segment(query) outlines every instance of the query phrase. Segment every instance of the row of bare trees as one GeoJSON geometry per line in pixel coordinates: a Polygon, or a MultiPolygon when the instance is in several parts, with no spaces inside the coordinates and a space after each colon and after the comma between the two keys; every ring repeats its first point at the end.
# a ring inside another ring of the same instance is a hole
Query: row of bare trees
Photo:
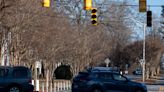
{"type": "MultiPolygon", "coordinates": [[[[63,0],[64,3],[61,2],[60,7],[54,8],[45,8],[41,6],[41,1],[37,0],[0,0],[0,24],[1,34],[5,34],[11,31],[12,37],[11,35],[10,54],[11,59],[10,62],[11,65],[25,65],[29,67],[34,67],[35,61],[41,60],[43,63],[46,70],[49,69],[51,74],[52,74],[54,70],[55,64],[59,62],[66,63],[71,65],[74,73],[81,70],[87,66],[94,66],[103,63],[106,58],[111,58],[113,65],[117,65],[124,68],[124,64],[130,64],[131,66],[138,62],[137,60],[142,57],[142,41],[131,42],[133,31],[129,24],[124,22],[128,11],[128,7],[124,6],[125,2],[117,4],[115,2],[105,7],[99,3],[100,7],[98,8],[102,11],[98,11],[99,17],[99,26],[92,26],[90,23],[90,13],[83,10],[82,4],[81,0],[63,0]]],[[[156,68],[159,66],[160,58],[163,52],[163,45],[157,34],[155,37],[149,36],[146,40],[146,61],[148,61],[147,66],[152,66],[156,68]]],[[[3,38],[3,35],[0,36],[3,38]]]]}

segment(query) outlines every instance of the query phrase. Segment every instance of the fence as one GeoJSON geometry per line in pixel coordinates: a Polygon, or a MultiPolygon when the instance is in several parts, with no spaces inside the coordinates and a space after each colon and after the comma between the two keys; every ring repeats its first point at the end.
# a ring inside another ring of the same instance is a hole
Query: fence
{"type": "Polygon", "coordinates": [[[48,81],[48,82],[45,80],[36,80],[34,81],[33,79],[32,84],[34,85],[35,89],[36,92],[57,92],[70,91],[71,89],[71,81],[69,80],[58,80],[48,81]]]}

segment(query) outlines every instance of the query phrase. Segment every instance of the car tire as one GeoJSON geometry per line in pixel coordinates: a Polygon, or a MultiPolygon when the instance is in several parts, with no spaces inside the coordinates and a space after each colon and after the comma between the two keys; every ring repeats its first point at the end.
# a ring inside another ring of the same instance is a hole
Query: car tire
{"type": "Polygon", "coordinates": [[[103,91],[97,88],[96,88],[91,91],[93,92],[101,92],[103,91]]]}
{"type": "Polygon", "coordinates": [[[22,92],[21,88],[17,86],[11,86],[9,87],[7,92],[22,92]]]}

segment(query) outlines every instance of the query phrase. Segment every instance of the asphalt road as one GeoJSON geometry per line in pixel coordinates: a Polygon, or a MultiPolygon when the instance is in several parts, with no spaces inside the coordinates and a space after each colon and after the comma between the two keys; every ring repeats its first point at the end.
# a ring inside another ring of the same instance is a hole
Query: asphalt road
{"type": "Polygon", "coordinates": [[[135,80],[142,79],[142,75],[123,75],[132,80],[135,80]]]}
{"type": "Polygon", "coordinates": [[[148,92],[164,92],[164,85],[147,85],[148,92]]]}
{"type": "MultiPolygon", "coordinates": [[[[159,77],[152,79],[156,81],[150,85],[151,84],[146,84],[148,91],[149,92],[164,92],[164,77],[162,74],[161,76],[157,76],[159,77]]],[[[127,75],[125,76],[132,80],[135,80],[142,79],[142,75],[127,75]]]]}
{"type": "MultiPolygon", "coordinates": [[[[148,90],[148,92],[164,92],[164,85],[146,85],[148,90]]],[[[70,90],[68,91],[59,91],[62,92],[72,92],[70,90]]]]}
{"type": "MultiPolygon", "coordinates": [[[[147,85],[148,92],[164,92],[164,85],[147,85]]],[[[59,91],[62,92],[72,92],[70,90],[68,91],[59,91]]]]}

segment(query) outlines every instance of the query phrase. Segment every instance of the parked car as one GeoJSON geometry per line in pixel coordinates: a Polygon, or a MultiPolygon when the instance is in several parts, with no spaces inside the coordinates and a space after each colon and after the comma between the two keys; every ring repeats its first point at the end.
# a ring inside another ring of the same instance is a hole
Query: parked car
{"type": "Polygon", "coordinates": [[[142,75],[142,69],[137,68],[137,69],[133,71],[133,74],[136,75],[142,75]]]}
{"type": "Polygon", "coordinates": [[[94,70],[96,71],[89,71],[79,72],[79,74],[73,78],[72,88],[72,92],[147,92],[147,86],[146,88],[145,84],[131,81],[131,80],[117,72],[111,71],[106,71],[96,70],[98,71],[94,70]]]}
{"type": "Polygon", "coordinates": [[[30,69],[26,67],[20,66],[10,67],[12,66],[0,66],[0,92],[33,92],[34,88],[31,82],[32,82],[32,77],[30,69]]]}

